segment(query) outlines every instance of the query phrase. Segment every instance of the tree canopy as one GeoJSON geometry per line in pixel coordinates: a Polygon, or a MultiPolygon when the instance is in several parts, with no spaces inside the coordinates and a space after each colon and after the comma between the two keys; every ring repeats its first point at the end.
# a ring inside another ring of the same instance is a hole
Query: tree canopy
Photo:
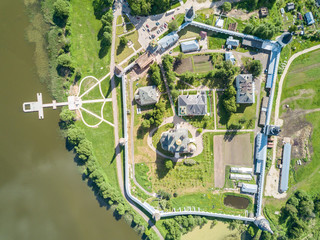
{"type": "Polygon", "coordinates": [[[222,6],[221,6],[224,12],[229,12],[231,10],[232,6],[230,2],[224,2],[222,6]]]}
{"type": "Polygon", "coordinates": [[[251,60],[253,61],[249,62],[248,67],[249,72],[251,72],[254,77],[256,77],[260,75],[262,71],[262,65],[260,61],[258,60],[251,60]]]}
{"type": "Polygon", "coordinates": [[[64,0],[57,0],[54,4],[54,14],[58,17],[62,19],[65,19],[69,17],[70,7],[70,5],[68,1],[64,0]]]}

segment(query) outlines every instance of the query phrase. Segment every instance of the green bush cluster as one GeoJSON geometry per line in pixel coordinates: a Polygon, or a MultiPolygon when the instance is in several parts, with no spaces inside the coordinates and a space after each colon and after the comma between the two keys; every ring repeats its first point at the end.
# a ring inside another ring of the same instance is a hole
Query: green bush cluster
{"type": "Polygon", "coordinates": [[[161,79],[161,75],[160,68],[156,62],[154,63],[150,66],[149,72],[150,78],[153,84],[155,84],[157,87],[161,86],[162,81],[161,79]]]}
{"type": "Polygon", "coordinates": [[[286,235],[291,239],[298,239],[304,233],[309,230],[310,226],[310,221],[318,216],[319,218],[320,208],[320,195],[315,196],[314,198],[302,190],[298,190],[288,199],[285,206],[281,210],[281,216],[280,221],[286,221],[287,231],[286,235]]]}
{"type": "Polygon", "coordinates": [[[170,55],[167,54],[163,56],[162,59],[163,68],[164,68],[167,81],[168,85],[171,90],[173,90],[175,86],[176,77],[174,71],[173,73],[173,68],[174,58],[170,55]]]}
{"type": "Polygon", "coordinates": [[[160,101],[155,106],[155,108],[151,111],[143,115],[143,117],[144,121],[142,122],[141,126],[143,129],[147,129],[151,127],[152,126],[156,126],[156,127],[160,126],[163,121],[164,114],[166,109],[165,108],[165,103],[160,101]]]}
{"type": "Polygon", "coordinates": [[[128,0],[131,10],[131,13],[134,15],[148,15],[153,14],[151,15],[162,13],[170,9],[171,4],[171,0],[128,0]]]}

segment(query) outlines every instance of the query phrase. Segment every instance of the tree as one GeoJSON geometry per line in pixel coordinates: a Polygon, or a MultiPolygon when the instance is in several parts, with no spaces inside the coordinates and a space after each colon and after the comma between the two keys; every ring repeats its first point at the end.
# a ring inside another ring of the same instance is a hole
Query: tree
{"type": "Polygon", "coordinates": [[[224,12],[228,12],[231,11],[232,6],[230,2],[225,2],[222,6],[222,8],[224,12]]]}
{"type": "Polygon", "coordinates": [[[180,52],[176,58],[177,63],[181,63],[182,60],[184,56],[184,53],[180,52]]]}
{"type": "Polygon", "coordinates": [[[276,29],[274,25],[270,23],[262,23],[264,24],[260,24],[253,32],[254,35],[263,39],[271,39],[275,33],[276,31],[276,29]]]}
{"type": "Polygon", "coordinates": [[[64,54],[66,53],[62,54],[59,56],[58,56],[57,60],[58,66],[68,68],[73,68],[72,64],[72,60],[70,55],[68,54],[64,54]]]}
{"type": "Polygon", "coordinates": [[[113,13],[110,11],[108,11],[102,16],[101,21],[104,27],[105,26],[109,26],[107,25],[111,26],[113,18],[113,13]]]}
{"type": "Polygon", "coordinates": [[[74,120],[76,116],[75,113],[67,108],[63,108],[59,116],[60,116],[61,123],[62,122],[63,122],[65,127],[67,127],[74,123],[74,120]]]}
{"type": "Polygon", "coordinates": [[[71,145],[76,146],[85,138],[85,133],[83,129],[76,127],[72,127],[68,129],[67,134],[67,140],[71,145]]]}
{"type": "Polygon", "coordinates": [[[173,163],[169,158],[167,161],[166,159],[165,165],[168,170],[172,169],[173,167],[173,163]]]}
{"type": "Polygon", "coordinates": [[[223,96],[223,102],[222,102],[224,107],[227,112],[227,113],[231,114],[236,112],[237,111],[236,96],[235,98],[236,92],[235,88],[231,85],[229,85],[229,86],[225,92],[223,96]]]}
{"type": "Polygon", "coordinates": [[[65,19],[69,17],[69,13],[70,9],[69,2],[65,0],[58,0],[54,3],[53,8],[54,6],[54,12],[55,16],[56,16],[62,19],[65,19]]]}
{"type": "Polygon", "coordinates": [[[175,31],[178,30],[178,26],[179,28],[177,21],[178,20],[172,20],[174,21],[170,22],[168,28],[169,32],[175,31]]]}
{"type": "Polygon", "coordinates": [[[128,41],[126,37],[125,36],[121,36],[123,37],[120,37],[120,46],[124,46],[123,47],[127,44],[128,41]]]}
{"type": "Polygon", "coordinates": [[[249,226],[247,230],[248,234],[253,238],[255,234],[254,228],[251,226],[249,226]]]}
{"type": "Polygon", "coordinates": [[[79,145],[75,147],[75,149],[78,155],[78,158],[84,161],[86,161],[92,154],[92,144],[89,140],[85,139],[83,139],[79,144],[79,145]]]}
{"type": "Polygon", "coordinates": [[[150,127],[150,121],[146,119],[146,120],[143,121],[141,125],[142,128],[145,129],[149,129],[150,127]]]}
{"type": "Polygon", "coordinates": [[[111,46],[112,41],[112,37],[110,33],[108,32],[104,32],[103,37],[101,41],[102,48],[103,48],[111,46]]]}
{"type": "Polygon", "coordinates": [[[297,26],[295,25],[291,25],[288,30],[288,31],[292,33],[293,31],[293,33],[297,31],[297,26]]]}
{"type": "Polygon", "coordinates": [[[171,91],[171,95],[174,102],[178,97],[180,93],[179,91],[174,89],[174,90],[171,91]]]}
{"type": "Polygon", "coordinates": [[[260,75],[262,71],[262,65],[260,61],[258,60],[253,60],[248,64],[248,68],[249,72],[251,72],[252,73],[254,77],[256,77],[260,75]]]}

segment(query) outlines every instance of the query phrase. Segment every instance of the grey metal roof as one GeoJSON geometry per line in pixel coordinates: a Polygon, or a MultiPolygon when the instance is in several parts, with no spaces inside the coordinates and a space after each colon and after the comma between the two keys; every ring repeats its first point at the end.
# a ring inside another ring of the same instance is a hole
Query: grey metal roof
{"type": "Polygon", "coordinates": [[[256,48],[262,48],[263,44],[263,41],[259,40],[251,39],[243,38],[242,45],[243,45],[256,48]]]}
{"type": "Polygon", "coordinates": [[[196,51],[200,49],[198,42],[196,40],[192,40],[192,41],[181,42],[181,48],[182,52],[185,52],[196,51]]]}
{"type": "Polygon", "coordinates": [[[265,134],[259,133],[258,133],[256,137],[256,160],[265,161],[266,157],[267,147],[267,136],[265,134]]]}
{"type": "Polygon", "coordinates": [[[174,153],[179,152],[187,152],[188,150],[188,145],[190,142],[190,140],[188,136],[188,130],[186,129],[180,128],[176,128],[176,129],[166,132],[162,133],[160,140],[161,145],[164,150],[174,153]]]}
{"type": "Polygon", "coordinates": [[[194,10],[192,5],[191,7],[187,12],[185,16],[185,21],[192,21],[194,17],[194,10]]]}
{"type": "Polygon", "coordinates": [[[142,87],[138,89],[138,93],[135,97],[136,102],[140,105],[143,106],[147,105],[151,105],[157,103],[158,99],[158,95],[157,91],[156,86],[145,86],[147,87],[142,87]]]}
{"type": "Polygon", "coordinates": [[[304,16],[308,26],[309,25],[316,23],[315,22],[312,12],[307,12],[304,16]]]}
{"type": "Polygon", "coordinates": [[[203,115],[207,114],[207,97],[203,92],[202,94],[192,95],[180,95],[178,98],[178,115],[181,116],[188,116],[203,115]]]}
{"type": "Polygon", "coordinates": [[[239,46],[239,40],[235,39],[231,36],[229,36],[226,41],[226,45],[228,45],[235,46],[235,47],[239,46]]]}
{"type": "Polygon", "coordinates": [[[291,144],[287,143],[284,146],[283,153],[283,157],[281,173],[280,186],[280,191],[283,192],[287,191],[288,189],[288,182],[290,165],[291,155],[291,144]]]}
{"type": "Polygon", "coordinates": [[[166,49],[174,44],[178,41],[179,37],[177,33],[175,32],[171,32],[173,33],[170,33],[158,41],[159,46],[163,49],[166,49]]]}
{"type": "Polygon", "coordinates": [[[293,10],[295,8],[295,4],[292,2],[286,4],[287,11],[293,10]]]}
{"type": "Polygon", "coordinates": [[[258,187],[256,184],[251,184],[243,183],[241,190],[243,192],[255,194],[253,193],[257,193],[258,187]]]}
{"type": "Polygon", "coordinates": [[[237,91],[236,102],[239,103],[248,103],[250,104],[255,103],[255,96],[254,91],[255,91],[253,79],[252,74],[241,74],[236,77],[236,83],[237,91]]]}

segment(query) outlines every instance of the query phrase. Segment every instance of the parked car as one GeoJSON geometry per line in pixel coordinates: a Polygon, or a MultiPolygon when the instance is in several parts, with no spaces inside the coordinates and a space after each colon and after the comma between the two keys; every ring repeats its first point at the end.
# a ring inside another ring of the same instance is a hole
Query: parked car
{"type": "Polygon", "coordinates": [[[156,22],[157,27],[159,25],[161,24],[158,22],[156,22]]]}
{"type": "Polygon", "coordinates": [[[141,29],[144,31],[145,31],[145,28],[141,29]]]}
{"type": "Polygon", "coordinates": [[[172,21],[173,20],[176,18],[172,17],[172,21]]]}
{"type": "Polygon", "coordinates": [[[150,29],[147,29],[148,32],[150,32],[150,29]]]}
{"type": "Polygon", "coordinates": [[[165,28],[168,26],[164,25],[164,29],[165,28]]]}
{"type": "Polygon", "coordinates": [[[149,26],[150,25],[146,24],[146,27],[149,28],[149,26]]]}
{"type": "Polygon", "coordinates": [[[151,35],[150,37],[149,35],[149,39],[152,39],[151,35]]]}
{"type": "Polygon", "coordinates": [[[158,35],[160,31],[158,29],[157,33],[158,35]]]}

